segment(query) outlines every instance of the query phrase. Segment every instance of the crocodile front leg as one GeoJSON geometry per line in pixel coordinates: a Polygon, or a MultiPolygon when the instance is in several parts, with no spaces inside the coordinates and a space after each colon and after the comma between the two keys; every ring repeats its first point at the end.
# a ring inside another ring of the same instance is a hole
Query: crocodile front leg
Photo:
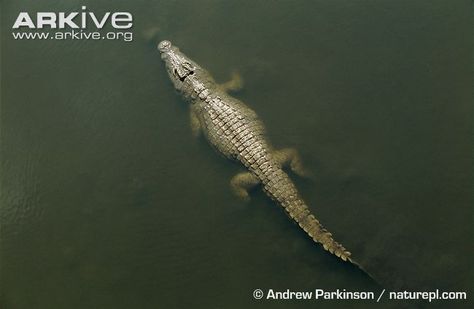
{"type": "Polygon", "coordinates": [[[190,107],[190,125],[192,133],[192,134],[194,137],[198,137],[200,135],[201,131],[201,125],[199,120],[197,111],[196,111],[195,107],[191,106],[190,107]]]}
{"type": "Polygon", "coordinates": [[[302,164],[301,159],[296,149],[292,148],[285,148],[285,149],[274,151],[273,155],[275,159],[279,162],[282,167],[287,167],[289,166],[292,171],[296,174],[302,177],[310,177],[310,173],[304,169],[302,164]]]}
{"type": "Polygon", "coordinates": [[[231,80],[227,81],[227,82],[220,85],[220,86],[224,91],[229,92],[235,92],[241,90],[243,86],[243,82],[241,77],[239,73],[235,71],[233,71],[231,76],[231,80]]]}
{"type": "Polygon", "coordinates": [[[249,200],[250,198],[248,192],[251,189],[259,184],[260,184],[260,180],[254,175],[249,172],[243,172],[234,176],[230,181],[231,187],[234,193],[240,198],[241,198],[245,200],[249,200]]]}

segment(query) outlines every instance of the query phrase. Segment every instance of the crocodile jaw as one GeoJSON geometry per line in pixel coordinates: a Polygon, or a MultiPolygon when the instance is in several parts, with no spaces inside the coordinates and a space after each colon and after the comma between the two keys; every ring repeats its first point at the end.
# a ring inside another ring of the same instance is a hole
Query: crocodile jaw
{"type": "Polygon", "coordinates": [[[176,89],[181,91],[185,90],[186,86],[186,80],[189,76],[193,75],[199,67],[196,63],[187,57],[176,47],[172,45],[170,41],[165,40],[158,43],[158,50],[160,51],[162,60],[164,61],[166,66],[167,72],[176,89]]]}

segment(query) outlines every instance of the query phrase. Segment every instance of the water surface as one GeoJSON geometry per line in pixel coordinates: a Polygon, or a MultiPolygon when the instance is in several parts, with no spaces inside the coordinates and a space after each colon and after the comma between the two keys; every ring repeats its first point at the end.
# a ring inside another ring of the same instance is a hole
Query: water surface
{"type": "MultiPolygon", "coordinates": [[[[111,1],[3,1],[1,5],[2,42],[1,67],[1,252],[1,308],[200,308],[287,307],[289,303],[252,300],[253,289],[312,290],[316,288],[379,292],[380,287],[355,268],[336,259],[311,242],[263,193],[255,191],[249,204],[234,198],[227,183],[242,168],[216,154],[203,139],[192,138],[186,105],[174,92],[155,47],[157,40],[169,39],[223,82],[236,70],[242,74],[246,87],[236,96],[253,108],[265,122],[270,139],[277,148],[296,147],[313,179],[292,178],[317,217],[387,289],[472,291],[472,207],[473,203],[472,108],[472,22],[469,1],[111,1]],[[77,11],[83,4],[95,12],[128,10],[134,15],[134,42],[54,41],[14,41],[9,31],[19,11],[77,11]],[[159,35],[150,42],[145,37],[153,27],[159,27],[159,35]]],[[[291,302],[300,307],[367,308],[372,303],[327,302],[291,302]]],[[[429,305],[442,308],[469,305],[449,302],[429,305]]],[[[386,302],[376,307],[398,308],[402,303],[386,302]]],[[[428,308],[428,303],[409,304],[428,308]]]]}

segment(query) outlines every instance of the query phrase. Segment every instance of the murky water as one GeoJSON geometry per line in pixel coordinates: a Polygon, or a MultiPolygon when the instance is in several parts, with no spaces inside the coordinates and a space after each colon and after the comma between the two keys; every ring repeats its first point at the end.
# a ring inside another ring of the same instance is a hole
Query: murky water
{"type": "MultiPolygon", "coordinates": [[[[246,89],[235,95],[256,110],[267,126],[269,136],[275,147],[296,147],[314,178],[307,180],[292,176],[308,204],[320,220],[387,289],[467,291],[472,299],[472,207],[473,203],[472,108],[472,21],[469,1],[152,1],[1,1],[2,35],[1,134],[1,308],[185,308],[304,307],[365,308],[374,302],[300,301],[255,301],[251,295],[254,288],[308,291],[318,289],[380,292],[382,288],[352,266],[340,262],[310,241],[263,193],[255,191],[249,204],[236,199],[228,188],[229,179],[242,168],[220,157],[202,140],[191,137],[186,105],[174,92],[155,48],[156,40],[167,38],[224,82],[235,69],[243,75],[246,89]],[[134,16],[134,41],[14,41],[10,29],[19,11],[78,11],[83,4],[95,12],[129,10],[134,16]],[[150,42],[144,38],[158,26],[159,36],[150,42]]],[[[438,302],[430,307],[468,307],[468,302],[438,302]]],[[[403,303],[384,301],[376,307],[399,308],[403,303]]],[[[427,308],[429,303],[407,303],[427,308]]]]}

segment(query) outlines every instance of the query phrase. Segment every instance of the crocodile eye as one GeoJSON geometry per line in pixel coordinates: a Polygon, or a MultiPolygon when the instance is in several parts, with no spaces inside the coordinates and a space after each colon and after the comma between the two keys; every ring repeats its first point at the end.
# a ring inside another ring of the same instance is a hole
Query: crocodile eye
{"type": "Polygon", "coordinates": [[[174,73],[177,78],[182,82],[190,75],[193,75],[195,67],[190,63],[186,61],[185,61],[178,67],[174,69],[174,73]]]}
{"type": "Polygon", "coordinates": [[[182,67],[183,65],[183,68],[189,71],[194,71],[195,68],[194,67],[190,62],[186,61],[187,62],[183,62],[182,67]]]}

